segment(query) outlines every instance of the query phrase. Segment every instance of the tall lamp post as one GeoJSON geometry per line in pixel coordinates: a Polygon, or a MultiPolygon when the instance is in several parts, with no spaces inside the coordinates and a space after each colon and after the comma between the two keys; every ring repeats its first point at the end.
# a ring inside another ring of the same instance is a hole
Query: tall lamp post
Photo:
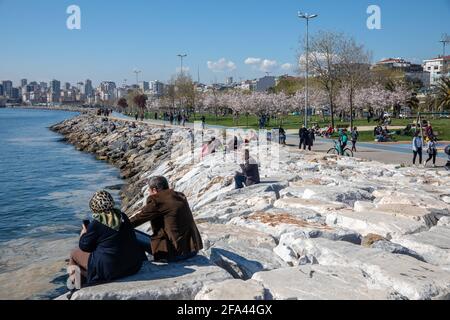
{"type": "Polygon", "coordinates": [[[137,70],[132,71],[136,74],[136,85],[139,86],[139,74],[143,71],[137,70]]]}
{"type": "Polygon", "coordinates": [[[179,54],[176,56],[180,57],[181,63],[181,65],[180,74],[183,75],[183,60],[186,56],[187,58],[187,54],[179,54]]]}
{"type": "Polygon", "coordinates": [[[309,20],[318,17],[318,15],[316,14],[310,14],[299,12],[298,17],[306,20],[306,75],[305,84],[306,82],[305,91],[305,127],[307,127],[308,123],[307,115],[309,103],[309,50],[309,20]]]}

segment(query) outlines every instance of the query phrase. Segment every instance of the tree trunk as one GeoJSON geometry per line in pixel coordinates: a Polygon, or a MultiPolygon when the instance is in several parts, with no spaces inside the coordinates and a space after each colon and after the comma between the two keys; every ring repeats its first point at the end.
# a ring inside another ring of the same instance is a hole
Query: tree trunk
{"type": "Polygon", "coordinates": [[[353,128],[353,89],[351,89],[350,94],[350,128],[353,128]]]}

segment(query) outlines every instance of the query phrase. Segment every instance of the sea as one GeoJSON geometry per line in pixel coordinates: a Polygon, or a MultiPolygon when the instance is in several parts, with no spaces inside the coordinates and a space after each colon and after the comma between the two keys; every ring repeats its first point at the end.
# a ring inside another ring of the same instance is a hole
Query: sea
{"type": "Polygon", "coordinates": [[[96,160],[93,155],[77,151],[73,146],[66,143],[62,136],[49,130],[49,126],[78,115],[74,112],[1,108],[0,113],[0,300],[52,299],[66,292],[66,262],[72,249],[76,248],[82,220],[90,216],[88,202],[95,191],[106,189],[113,195],[120,206],[119,190],[124,181],[119,178],[119,170],[106,163],[96,160]]]}

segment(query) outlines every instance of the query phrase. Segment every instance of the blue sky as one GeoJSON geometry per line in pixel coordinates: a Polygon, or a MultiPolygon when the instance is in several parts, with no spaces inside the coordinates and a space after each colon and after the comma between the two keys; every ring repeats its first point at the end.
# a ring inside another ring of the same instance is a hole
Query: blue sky
{"type": "Polygon", "coordinates": [[[13,0],[0,0],[0,28],[1,32],[0,67],[0,79],[11,79],[16,82],[21,78],[40,81],[47,81],[53,78],[74,83],[89,78],[96,84],[102,80],[111,80],[121,84],[125,78],[130,83],[135,83],[134,68],[142,69],[141,79],[166,81],[175,73],[180,64],[177,53],[188,53],[185,63],[196,80],[198,67],[202,82],[223,81],[228,75],[237,79],[263,76],[266,69],[276,74],[285,73],[281,66],[287,64],[295,64],[299,40],[305,35],[305,23],[296,17],[299,10],[321,15],[311,23],[311,33],[321,30],[331,30],[343,32],[354,37],[372,51],[375,60],[387,57],[404,57],[416,62],[441,54],[442,46],[438,41],[444,32],[450,33],[450,0],[341,0],[229,0],[225,1],[209,0],[131,0],[127,1],[87,0],[43,0],[39,1],[13,0]],[[367,7],[372,4],[379,5],[382,13],[382,30],[370,30],[366,28],[367,7]],[[81,8],[81,30],[70,30],[66,29],[67,7],[74,4],[81,8]],[[261,63],[245,64],[246,58],[260,58],[261,63]]]}

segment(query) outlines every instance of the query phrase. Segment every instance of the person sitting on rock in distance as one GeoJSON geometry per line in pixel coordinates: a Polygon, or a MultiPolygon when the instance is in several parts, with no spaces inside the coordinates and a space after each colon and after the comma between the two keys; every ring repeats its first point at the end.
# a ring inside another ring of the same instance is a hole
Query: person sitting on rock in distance
{"type": "Polygon", "coordinates": [[[246,149],[244,155],[244,164],[240,165],[242,172],[236,172],[234,179],[235,179],[235,188],[240,189],[244,188],[244,183],[248,188],[248,186],[255,185],[260,183],[260,178],[258,165],[254,160],[250,158],[249,150],[246,149]]]}
{"type": "Polygon", "coordinates": [[[202,146],[202,158],[206,157],[208,155],[213,154],[216,152],[217,144],[216,139],[217,138],[213,137],[209,141],[202,146]]]}
{"type": "Polygon", "coordinates": [[[90,201],[89,205],[92,212],[93,221],[89,223],[87,227],[83,224],[79,242],[79,248],[72,251],[68,265],[75,265],[79,267],[84,281],[87,285],[93,285],[110,281],[137,273],[141,268],[143,261],[147,259],[145,253],[138,244],[136,238],[134,231],[127,216],[119,210],[115,208],[115,204],[111,195],[105,191],[100,191],[95,193],[90,201]]]}
{"type": "Polygon", "coordinates": [[[150,195],[145,206],[136,214],[130,218],[132,226],[137,227],[147,222],[151,222],[153,234],[151,238],[151,243],[152,253],[155,261],[170,262],[176,262],[188,259],[196,256],[203,247],[202,239],[196,225],[186,197],[183,193],[177,192],[169,188],[168,180],[164,177],[158,176],[151,178],[148,182],[148,186],[150,195]]]}

